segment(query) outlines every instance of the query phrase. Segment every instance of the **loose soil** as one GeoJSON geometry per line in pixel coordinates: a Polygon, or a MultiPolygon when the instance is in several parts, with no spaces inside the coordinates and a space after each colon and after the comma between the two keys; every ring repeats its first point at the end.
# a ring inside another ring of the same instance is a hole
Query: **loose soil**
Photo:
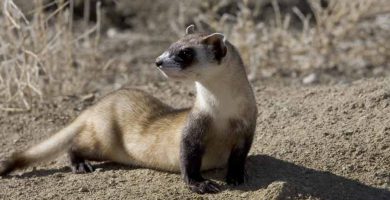
{"type": "MultiPolygon", "coordinates": [[[[237,187],[226,186],[223,181],[225,170],[215,170],[205,173],[207,177],[215,180],[222,184],[223,192],[211,195],[198,195],[191,192],[184,185],[179,174],[175,174],[108,163],[94,163],[96,171],[89,174],[72,174],[67,166],[67,156],[62,156],[50,162],[41,164],[36,167],[18,171],[9,176],[0,179],[0,199],[186,199],[352,199],[390,199],[390,78],[361,80],[350,83],[327,86],[286,86],[259,81],[253,83],[259,110],[255,139],[247,163],[247,183],[237,187]]],[[[98,100],[101,95],[113,90],[109,88],[93,95],[63,95],[35,102],[32,112],[15,114],[0,112],[0,157],[3,158],[16,149],[23,149],[46,138],[64,126],[82,110],[98,100]]],[[[150,76],[151,83],[127,84],[151,93],[170,104],[180,107],[191,105],[194,95],[192,87],[184,84],[168,81],[162,81],[152,75],[134,73],[131,79],[135,81],[140,77],[150,76]]],[[[150,71],[156,70],[149,66],[150,71]]]]}

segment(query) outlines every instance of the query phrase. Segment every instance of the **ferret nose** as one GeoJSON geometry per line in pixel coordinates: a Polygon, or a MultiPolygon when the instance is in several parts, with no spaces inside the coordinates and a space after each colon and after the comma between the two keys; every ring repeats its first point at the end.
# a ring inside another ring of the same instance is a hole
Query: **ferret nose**
{"type": "Polygon", "coordinates": [[[156,66],[159,67],[163,64],[163,63],[162,59],[157,58],[155,62],[156,66]]]}

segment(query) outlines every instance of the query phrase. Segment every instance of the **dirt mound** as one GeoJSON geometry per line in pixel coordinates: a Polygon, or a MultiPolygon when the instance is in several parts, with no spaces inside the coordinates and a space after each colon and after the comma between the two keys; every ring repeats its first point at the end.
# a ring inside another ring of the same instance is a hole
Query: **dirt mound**
{"type": "MultiPolygon", "coordinates": [[[[253,83],[259,109],[259,114],[255,140],[247,164],[247,184],[237,187],[223,186],[224,191],[215,195],[198,196],[186,189],[179,175],[112,164],[95,163],[96,172],[84,175],[71,174],[67,167],[66,158],[62,157],[54,161],[21,171],[0,180],[0,199],[39,199],[43,198],[98,199],[142,198],[147,199],[181,199],[186,198],[235,199],[239,198],[262,199],[390,199],[390,79],[369,79],[343,85],[303,87],[269,85],[259,82],[253,83]]],[[[33,112],[22,114],[11,114],[1,113],[0,130],[1,157],[8,155],[14,149],[24,148],[41,140],[62,127],[95,99],[78,96],[63,96],[35,103],[33,112]]],[[[154,94],[166,102],[180,107],[190,105],[193,98],[191,87],[169,82],[156,82],[140,86],[140,88],[154,94]]],[[[223,184],[222,179],[226,170],[215,170],[205,174],[223,184]]]]}

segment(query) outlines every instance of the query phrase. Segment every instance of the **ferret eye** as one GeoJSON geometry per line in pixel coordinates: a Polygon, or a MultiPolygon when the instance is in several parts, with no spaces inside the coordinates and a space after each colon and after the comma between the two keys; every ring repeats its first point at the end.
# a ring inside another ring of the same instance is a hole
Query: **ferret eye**
{"type": "Polygon", "coordinates": [[[178,57],[184,60],[188,60],[192,59],[193,55],[193,50],[189,48],[185,48],[187,49],[180,50],[178,54],[178,57]]]}

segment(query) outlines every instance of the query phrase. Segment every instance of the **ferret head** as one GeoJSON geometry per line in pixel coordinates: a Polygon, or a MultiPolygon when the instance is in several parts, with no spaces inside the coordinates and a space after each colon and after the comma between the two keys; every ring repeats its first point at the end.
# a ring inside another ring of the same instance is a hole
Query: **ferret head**
{"type": "Polygon", "coordinates": [[[209,34],[201,33],[194,33],[194,25],[190,25],[186,30],[186,35],[181,39],[173,44],[162,54],[156,59],[156,65],[158,68],[166,77],[178,80],[184,80],[197,81],[210,78],[220,73],[223,68],[228,49],[226,45],[226,41],[224,35],[220,33],[213,33],[209,34]]]}

